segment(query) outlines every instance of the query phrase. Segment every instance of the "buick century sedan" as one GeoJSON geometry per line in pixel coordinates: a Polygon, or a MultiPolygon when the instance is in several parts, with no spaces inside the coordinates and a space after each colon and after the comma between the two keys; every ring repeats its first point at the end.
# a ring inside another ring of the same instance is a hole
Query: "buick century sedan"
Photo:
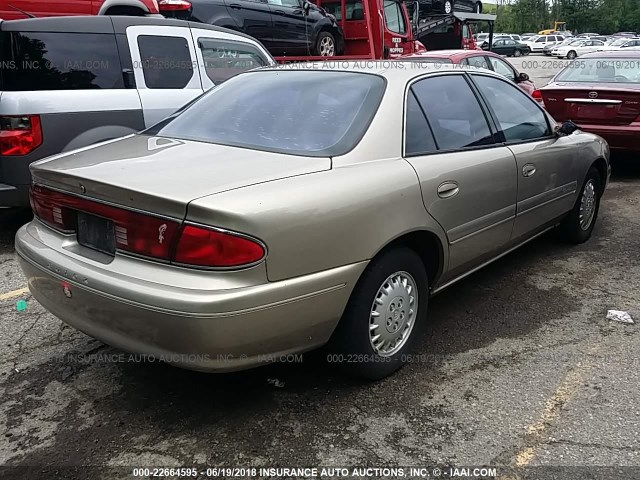
{"type": "Polygon", "coordinates": [[[608,146],[599,136],[582,132],[569,122],[559,126],[538,104],[513,83],[496,73],[437,64],[414,70],[406,63],[384,62],[365,69],[356,64],[334,69],[316,65],[295,69],[271,68],[239,74],[152,128],[138,134],[42,160],[32,165],[31,203],[36,218],[17,232],[16,249],[33,296],[62,321],[117,348],[166,360],[179,366],[208,371],[228,371],[253,367],[286,355],[325,346],[353,374],[373,379],[385,377],[401,367],[426,321],[428,297],[556,226],[563,239],[579,244],[591,236],[610,171],[608,146]]]}

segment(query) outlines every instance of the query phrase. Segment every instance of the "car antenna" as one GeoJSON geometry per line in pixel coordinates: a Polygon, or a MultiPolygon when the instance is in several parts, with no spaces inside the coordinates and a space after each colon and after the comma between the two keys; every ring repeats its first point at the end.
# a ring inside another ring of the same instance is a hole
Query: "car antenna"
{"type": "Polygon", "coordinates": [[[36,16],[27,12],[24,11],[19,8],[9,4],[9,8],[10,7],[25,15],[30,18],[36,18],[36,16]]]}

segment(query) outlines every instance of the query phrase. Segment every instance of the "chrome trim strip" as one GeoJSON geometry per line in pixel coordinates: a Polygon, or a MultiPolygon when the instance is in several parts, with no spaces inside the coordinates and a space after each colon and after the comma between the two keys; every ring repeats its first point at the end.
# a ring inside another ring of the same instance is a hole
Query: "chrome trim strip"
{"type": "Polygon", "coordinates": [[[548,204],[556,200],[558,200],[575,193],[577,189],[577,181],[575,181],[570,183],[528,198],[518,202],[518,206],[516,216],[518,216],[548,204]]]}
{"type": "Polygon", "coordinates": [[[491,224],[485,226],[462,236],[450,242],[450,245],[454,245],[460,242],[468,239],[476,235],[515,219],[515,205],[514,205],[490,214],[486,216],[463,225],[451,230],[451,231],[446,233],[451,239],[450,233],[462,228],[468,229],[468,225],[473,223],[474,224],[478,223],[488,217],[502,216],[501,214],[508,209],[510,214],[508,217],[491,224]]]}
{"type": "Polygon", "coordinates": [[[578,103],[601,104],[608,104],[615,105],[622,104],[622,100],[606,99],[600,99],[578,98],[567,98],[563,101],[570,103],[578,103]]]}

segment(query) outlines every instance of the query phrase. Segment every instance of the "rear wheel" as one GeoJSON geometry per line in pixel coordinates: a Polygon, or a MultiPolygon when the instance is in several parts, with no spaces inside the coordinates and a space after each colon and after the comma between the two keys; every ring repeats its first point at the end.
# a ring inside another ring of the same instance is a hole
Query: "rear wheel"
{"type": "Polygon", "coordinates": [[[335,331],[329,346],[331,352],[330,359],[349,373],[369,379],[380,379],[389,375],[403,366],[407,361],[406,356],[425,322],[428,292],[428,279],[424,265],[420,257],[411,249],[404,247],[398,247],[382,253],[371,262],[362,275],[352,294],[339,325],[335,331]]]}
{"type": "Polygon", "coordinates": [[[481,2],[477,2],[475,5],[474,10],[475,13],[480,14],[482,13],[482,4],[481,2]]]}
{"type": "Polygon", "coordinates": [[[572,60],[576,58],[577,57],[577,53],[574,51],[569,51],[567,55],[567,59],[572,60]]]}
{"type": "Polygon", "coordinates": [[[600,204],[602,180],[598,171],[595,167],[591,167],[583,184],[582,189],[570,214],[565,218],[560,226],[560,234],[562,239],[570,243],[579,244],[585,242],[590,238],[596,222],[600,204]]]}
{"type": "Polygon", "coordinates": [[[443,13],[447,14],[451,14],[453,11],[454,3],[453,5],[453,0],[444,0],[443,4],[442,5],[442,9],[443,13]]]}
{"type": "Polygon", "coordinates": [[[336,44],[335,39],[331,33],[324,31],[318,35],[315,50],[315,55],[324,56],[332,56],[336,55],[336,44]]]}
{"type": "Polygon", "coordinates": [[[522,53],[520,50],[516,49],[514,51],[514,57],[519,57],[523,54],[522,53]]]}

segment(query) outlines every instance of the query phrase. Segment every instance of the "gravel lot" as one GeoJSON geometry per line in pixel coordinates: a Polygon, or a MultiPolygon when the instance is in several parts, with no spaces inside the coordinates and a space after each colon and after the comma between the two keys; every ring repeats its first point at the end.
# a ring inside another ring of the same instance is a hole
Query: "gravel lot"
{"type": "MultiPolygon", "coordinates": [[[[640,257],[637,250],[640,227],[640,158],[616,158],[612,182],[605,195],[593,239],[582,246],[570,247],[557,242],[550,233],[442,293],[431,300],[429,328],[420,341],[415,361],[384,382],[370,383],[355,381],[326,366],[321,353],[306,355],[303,362],[271,366],[237,374],[213,375],[195,373],[160,364],[115,361],[121,353],[66,326],[42,309],[27,293],[12,293],[26,286],[13,249],[13,234],[27,216],[2,216],[0,240],[0,465],[26,467],[22,469],[0,469],[0,478],[116,478],[115,471],[72,469],[68,466],[124,466],[122,478],[131,478],[129,466],[314,466],[385,465],[640,466],[639,326],[606,321],[607,309],[627,310],[640,322],[640,257]],[[16,300],[27,299],[27,311],[17,312],[16,300]],[[93,362],[79,361],[92,353],[93,362]]],[[[541,86],[559,69],[523,68],[541,86]]],[[[516,62],[545,61],[548,57],[528,56],[516,62]]],[[[630,470],[622,476],[633,479],[639,470],[630,470]]]]}

